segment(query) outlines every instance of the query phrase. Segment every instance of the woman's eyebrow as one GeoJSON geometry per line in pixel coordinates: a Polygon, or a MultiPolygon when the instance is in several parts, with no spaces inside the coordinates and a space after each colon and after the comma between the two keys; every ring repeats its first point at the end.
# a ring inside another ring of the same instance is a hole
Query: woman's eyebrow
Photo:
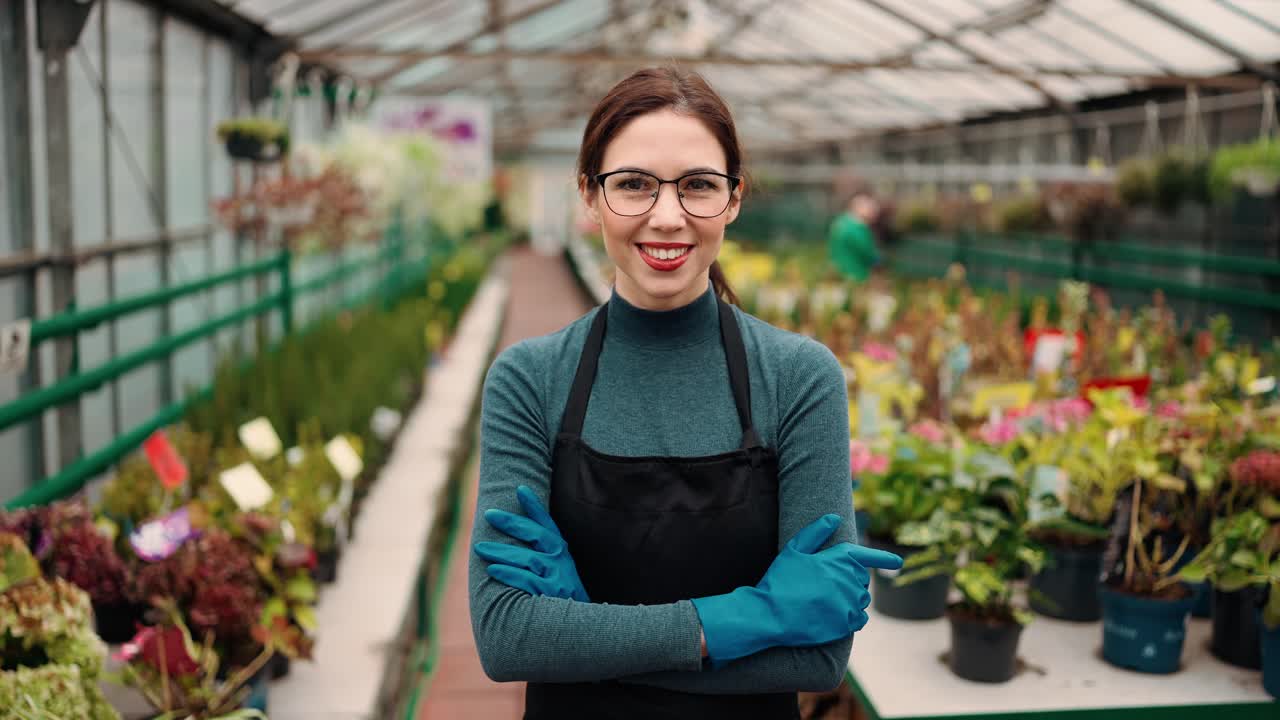
{"type": "MultiPolygon", "coordinates": [[[[679,174],[682,176],[695,173],[720,173],[723,171],[707,166],[700,166],[685,169],[679,174]]],[[[655,176],[658,175],[649,169],[634,166],[622,166],[610,172],[641,172],[655,176]]]]}

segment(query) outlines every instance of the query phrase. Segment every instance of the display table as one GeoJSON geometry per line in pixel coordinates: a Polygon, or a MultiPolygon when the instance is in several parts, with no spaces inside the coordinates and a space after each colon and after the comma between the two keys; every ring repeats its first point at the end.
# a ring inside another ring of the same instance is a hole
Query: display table
{"type": "Polygon", "coordinates": [[[1209,653],[1210,621],[1196,618],[1189,621],[1182,670],[1170,675],[1149,675],[1116,668],[1101,658],[1102,623],[1071,623],[1038,617],[1024,631],[1019,644],[1020,672],[1010,681],[999,685],[965,681],[952,673],[944,660],[951,641],[948,620],[918,622],[889,619],[869,609],[870,623],[855,636],[849,667],[849,681],[872,720],[908,718],[1077,717],[1100,718],[1200,718],[1206,720],[1230,720],[1241,718],[1280,720],[1280,706],[1262,689],[1260,672],[1231,667],[1209,653]]]}

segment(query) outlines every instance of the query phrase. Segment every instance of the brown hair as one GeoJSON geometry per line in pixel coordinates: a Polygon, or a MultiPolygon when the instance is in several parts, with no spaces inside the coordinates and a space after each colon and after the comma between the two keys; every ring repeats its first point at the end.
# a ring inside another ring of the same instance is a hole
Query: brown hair
{"type": "MultiPolygon", "coordinates": [[[[617,83],[595,107],[585,129],[577,163],[580,177],[593,189],[607,145],[626,124],[638,117],[667,108],[700,119],[718,140],[726,156],[728,175],[743,176],[743,151],[737,137],[735,122],[727,105],[699,73],[669,67],[640,69],[617,83]]],[[[727,303],[740,304],[717,259],[710,266],[709,277],[716,293],[727,303]]]]}

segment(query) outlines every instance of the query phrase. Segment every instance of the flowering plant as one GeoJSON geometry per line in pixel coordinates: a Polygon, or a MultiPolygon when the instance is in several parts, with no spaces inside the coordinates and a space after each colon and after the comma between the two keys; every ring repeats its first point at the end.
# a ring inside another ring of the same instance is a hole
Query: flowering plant
{"type": "Polygon", "coordinates": [[[218,681],[220,658],[214,647],[214,635],[207,631],[201,643],[195,641],[181,611],[170,600],[156,603],[164,615],[160,624],[143,628],[113,656],[124,664],[118,678],[122,684],[135,689],[159,712],[161,720],[267,720],[260,711],[240,708],[248,692],[247,683],[262,669],[273,654],[275,645],[269,628],[255,628],[255,636],[259,638],[262,649],[248,664],[232,673],[223,681],[218,681]]]}

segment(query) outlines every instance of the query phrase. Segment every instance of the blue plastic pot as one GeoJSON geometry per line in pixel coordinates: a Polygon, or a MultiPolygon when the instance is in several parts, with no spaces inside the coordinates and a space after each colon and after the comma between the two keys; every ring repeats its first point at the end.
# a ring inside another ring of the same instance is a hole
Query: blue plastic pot
{"type": "Polygon", "coordinates": [[[860,510],[856,510],[854,516],[856,527],[856,540],[858,544],[865,545],[867,542],[867,534],[870,522],[870,516],[866,511],[860,510]]]}
{"type": "Polygon", "coordinates": [[[1119,592],[1103,585],[1100,589],[1103,611],[1103,657],[1111,664],[1141,672],[1156,674],[1166,674],[1176,672],[1180,666],[1186,631],[1186,619],[1194,603],[1194,596],[1190,595],[1180,600],[1167,600],[1142,597],[1119,592]]]}
{"type": "Polygon", "coordinates": [[[1274,629],[1268,629],[1261,619],[1261,614],[1259,611],[1259,624],[1261,636],[1262,656],[1262,680],[1264,689],[1274,698],[1280,699],[1280,626],[1274,629]]]}
{"type": "Polygon", "coordinates": [[[255,709],[264,713],[268,713],[269,687],[270,673],[267,666],[252,677],[248,683],[250,691],[242,703],[242,709],[255,709]]]}

